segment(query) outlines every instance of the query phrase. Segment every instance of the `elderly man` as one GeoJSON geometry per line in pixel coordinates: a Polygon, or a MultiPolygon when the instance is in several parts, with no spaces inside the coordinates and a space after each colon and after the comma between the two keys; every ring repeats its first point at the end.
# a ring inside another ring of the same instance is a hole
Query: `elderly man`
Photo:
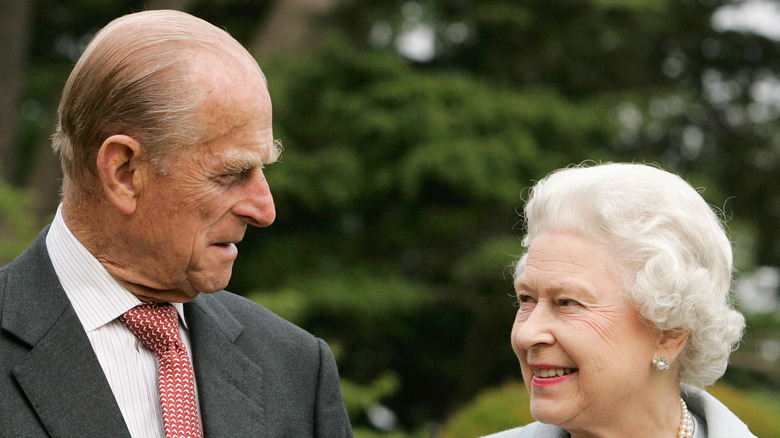
{"type": "Polygon", "coordinates": [[[334,357],[325,343],[249,301],[224,291],[247,225],[266,227],[275,220],[275,208],[262,167],[276,160],[279,151],[272,135],[272,107],[264,77],[252,56],[227,33],[195,17],[175,11],[147,11],[118,18],[97,34],[78,62],[64,87],[53,148],[60,154],[64,172],[63,200],[54,220],[25,253],[0,271],[0,437],[76,436],[83,437],[340,437],[353,435],[342,399],[334,357]]]}

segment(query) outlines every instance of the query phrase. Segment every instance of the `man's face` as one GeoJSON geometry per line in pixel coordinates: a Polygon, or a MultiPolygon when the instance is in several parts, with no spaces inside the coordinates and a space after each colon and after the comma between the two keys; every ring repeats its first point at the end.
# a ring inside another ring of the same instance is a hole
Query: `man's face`
{"type": "Polygon", "coordinates": [[[199,293],[210,293],[223,289],[230,279],[233,263],[237,255],[236,243],[242,240],[247,224],[262,227],[270,225],[275,219],[274,202],[261,166],[275,160],[270,98],[261,76],[247,78],[222,66],[209,70],[199,111],[205,122],[206,141],[186,149],[170,166],[170,171],[163,176],[151,170],[151,165],[146,166],[144,191],[139,198],[131,245],[137,252],[133,258],[142,264],[132,269],[140,278],[126,280],[151,289],[148,293],[133,291],[143,299],[174,301],[189,301],[199,293]]]}

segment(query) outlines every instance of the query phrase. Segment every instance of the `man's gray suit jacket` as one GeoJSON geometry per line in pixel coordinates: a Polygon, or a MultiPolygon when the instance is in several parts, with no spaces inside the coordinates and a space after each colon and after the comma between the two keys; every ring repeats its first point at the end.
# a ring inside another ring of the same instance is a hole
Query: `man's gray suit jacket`
{"type": "MultiPolygon", "coordinates": [[[[352,437],[351,427],[344,407],[334,357],[324,342],[247,299],[224,291],[200,296],[184,306],[191,343],[205,437],[352,437]]],[[[0,437],[130,437],[129,433],[105,376],[83,328],[56,276],[45,245],[46,228],[34,243],[14,261],[0,270],[0,437]]]]}

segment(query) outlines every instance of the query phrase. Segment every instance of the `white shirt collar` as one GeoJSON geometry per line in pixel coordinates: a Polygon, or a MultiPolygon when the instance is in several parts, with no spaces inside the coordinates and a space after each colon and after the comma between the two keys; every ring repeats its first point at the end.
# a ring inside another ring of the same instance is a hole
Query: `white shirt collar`
{"type": "MultiPolygon", "coordinates": [[[[56,273],[83,326],[87,332],[97,329],[112,321],[142,302],[137,297],[126,289],[113,278],[103,266],[77,239],[68,228],[62,215],[62,204],[60,204],[46,238],[47,249],[56,273]]],[[[181,320],[186,328],[182,303],[172,303],[177,310],[181,320]]]]}

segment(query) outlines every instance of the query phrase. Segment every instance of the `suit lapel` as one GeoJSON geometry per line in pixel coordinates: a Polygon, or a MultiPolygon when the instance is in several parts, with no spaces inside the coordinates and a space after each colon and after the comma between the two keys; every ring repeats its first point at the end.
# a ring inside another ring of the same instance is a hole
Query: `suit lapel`
{"type": "Polygon", "coordinates": [[[130,437],[115,399],[82,326],[60,284],[46,251],[44,231],[28,250],[11,264],[3,307],[2,328],[26,344],[31,350],[13,369],[14,377],[49,434],[53,436],[103,436],[130,437]]]}
{"type": "Polygon", "coordinates": [[[243,329],[241,325],[213,295],[201,295],[192,302],[185,305],[185,314],[190,331],[193,359],[205,436],[213,437],[226,436],[265,436],[267,428],[265,423],[264,402],[267,398],[263,388],[260,384],[264,371],[260,366],[245,356],[235,344],[243,329]]]}

